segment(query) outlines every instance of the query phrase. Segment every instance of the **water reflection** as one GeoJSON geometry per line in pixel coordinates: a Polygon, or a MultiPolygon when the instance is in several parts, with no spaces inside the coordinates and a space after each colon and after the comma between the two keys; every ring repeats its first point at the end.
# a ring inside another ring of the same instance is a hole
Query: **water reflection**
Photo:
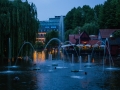
{"type": "Polygon", "coordinates": [[[37,53],[38,57],[38,61],[45,62],[45,52],[43,51],[41,52],[39,52],[37,53]]]}
{"type": "MultiPolygon", "coordinates": [[[[68,56],[66,54],[64,59],[65,61],[65,67],[69,67],[67,68],[61,68],[63,69],[55,68],[57,69],[53,68],[56,66],[52,66],[53,72],[49,72],[50,67],[47,65],[52,63],[48,61],[50,60],[46,60],[46,54],[43,50],[43,52],[34,52],[33,57],[35,61],[37,64],[33,66],[41,68],[39,69],[41,70],[29,70],[29,67],[23,68],[23,69],[19,67],[20,69],[19,68],[20,72],[16,71],[15,72],[16,68],[10,68],[15,70],[14,71],[13,73],[0,73],[0,90],[22,90],[24,87],[24,90],[64,90],[87,90],[119,90],[120,85],[120,71],[116,70],[102,70],[103,67],[101,63],[99,63],[103,61],[102,58],[98,58],[94,57],[95,58],[91,59],[91,63],[95,63],[96,64],[91,67],[93,68],[86,68],[85,66],[88,61],[88,55],[86,55],[82,56],[82,69],[85,71],[79,72],[70,72],[71,70],[71,66],[69,62],[67,61],[66,60],[68,56]],[[21,79],[20,80],[19,82],[15,82],[14,83],[13,78],[17,76],[21,79]],[[42,62],[46,62],[41,64],[39,64],[42,62]],[[84,73],[87,72],[87,74],[84,73]],[[39,63],[37,62],[41,62],[39,63]],[[6,86],[7,84],[7,88],[6,86]],[[23,70],[24,69],[26,70],[23,70]]],[[[74,66],[73,68],[79,69],[80,66],[78,61],[78,57],[74,57],[75,61],[74,62],[74,66]]],[[[61,67],[63,60],[59,59],[61,60],[55,59],[57,60],[52,60],[54,61],[52,62],[57,61],[59,67],[60,65],[61,67]]],[[[60,54],[56,53],[55,57],[57,57],[59,55],[61,58],[60,54]]],[[[72,55],[70,55],[70,60],[72,59],[72,55]]],[[[5,68],[4,66],[3,68],[5,68]]],[[[2,69],[1,70],[2,72],[2,69]]]]}
{"type": "Polygon", "coordinates": [[[46,56],[44,51],[40,52],[35,51],[33,54],[33,61],[34,63],[45,62],[45,58],[46,56]]]}
{"type": "Polygon", "coordinates": [[[36,50],[33,54],[33,62],[36,63],[37,63],[37,54],[36,50]]]}

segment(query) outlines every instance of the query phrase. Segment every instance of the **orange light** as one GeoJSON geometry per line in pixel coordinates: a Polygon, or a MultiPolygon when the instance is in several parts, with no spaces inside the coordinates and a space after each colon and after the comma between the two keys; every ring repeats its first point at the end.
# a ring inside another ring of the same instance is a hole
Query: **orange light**
{"type": "Polygon", "coordinates": [[[37,53],[36,50],[33,54],[33,60],[36,65],[37,59],[37,53]]]}
{"type": "Polygon", "coordinates": [[[88,43],[84,41],[83,43],[85,44],[88,43]]]}
{"type": "Polygon", "coordinates": [[[92,60],[92,63],[94,63],[94,57],[92,60]]]}

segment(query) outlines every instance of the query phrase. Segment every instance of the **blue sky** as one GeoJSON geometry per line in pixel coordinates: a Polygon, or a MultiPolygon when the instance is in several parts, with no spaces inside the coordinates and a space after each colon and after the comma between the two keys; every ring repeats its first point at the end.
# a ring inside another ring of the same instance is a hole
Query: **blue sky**
{"type": "Polygon", "coordinates": [[[28,0],[29,3],[33,2],[35,4],[37,8],[38,15],[38,19],[41,21],[44,20],[48,20],[48,19],[53,17],[56,16],[65,15],[74,7],[78,8],[76,7],[80,6],[81,7],[84,5],[89,5],[90,7],[94,7],[94,6],[99,4],[103,4],[106,0],[28,0]]]}

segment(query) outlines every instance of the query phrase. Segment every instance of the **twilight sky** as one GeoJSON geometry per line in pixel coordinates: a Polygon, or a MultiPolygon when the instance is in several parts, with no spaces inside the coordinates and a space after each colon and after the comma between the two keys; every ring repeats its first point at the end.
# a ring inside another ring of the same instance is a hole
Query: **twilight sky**
{"type": "Polygon", "coordinates": [[[36,5],[38,14],[38,18],[40,21],[44,20],[48,20],[49,18],[53,18],[54,16],[58,16],[65,15],[74,7],[78,8],[77,7],[79,6],[82,7],[84,5],[89,5],[90,7],[94,7],[96,5],[101,4],[105,4],[103,3],[107,0],[28,0],[29,4],[30,3],[32,2],[36,5]]]}

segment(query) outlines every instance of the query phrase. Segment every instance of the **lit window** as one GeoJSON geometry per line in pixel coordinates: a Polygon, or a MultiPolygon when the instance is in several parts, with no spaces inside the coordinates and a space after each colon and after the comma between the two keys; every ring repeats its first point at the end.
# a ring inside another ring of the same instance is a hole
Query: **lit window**
{"type": "Polygon", "coordinates": [[[51,26],[51,28],[56,28],[56,26],[51,26]]]}
{"type": "Polygon", "coordinates": [[[49,26],[45,26],[45,28],[49,28],[49,26]]]}

